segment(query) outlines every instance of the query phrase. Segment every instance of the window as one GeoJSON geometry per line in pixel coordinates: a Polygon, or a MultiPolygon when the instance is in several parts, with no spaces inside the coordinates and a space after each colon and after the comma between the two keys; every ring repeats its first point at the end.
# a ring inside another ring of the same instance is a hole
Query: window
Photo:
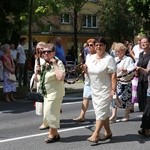
{"type": "Polygon", "coordinates": [[[61,14],[61,23],[70,23],[70,14],[66,14],[65,13],[61,14]]]}
{"type": "Polygon", "coordinates": [[[84,15],[83,20],[83,27],[94,28],[98,27],[97,26],[97,22],[96,15],[84,15]]]}

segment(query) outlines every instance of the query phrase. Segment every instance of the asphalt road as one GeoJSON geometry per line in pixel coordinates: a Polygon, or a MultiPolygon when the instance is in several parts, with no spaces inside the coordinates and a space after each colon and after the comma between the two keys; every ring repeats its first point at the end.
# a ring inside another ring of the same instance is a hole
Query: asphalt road
{"type": "MultiPolygon", "coordinates": [[[[138,112],[137,105],[135,108],[135,112],[130,115],[131,119],[127,122],[120,122],[121,117],[123,117],[123,110],[121,109],[118,110],[118,122],[111,124],[111,128],[113,133],[113,137],[111,140],[101,141],[97,144],[92,144],[86,140],[92,132],[94,128],[95,117],[92,105],[90,100],[90,106],[86,114],[86,118],[87,118],[86,122],[82,123],[76,123],[71,119],[78,115],[80,110],[82,99],[82,94],[83,93],[79,92],[75,94],[66,95],[63,102],[62,106],[61,127],[59,131],[61,138],[59,142],[51,144],[45,144],[44,139],[47,138],[47,134],[48,130],[44,130],[42,131],[38,129],[42,121],[42,116],[35,115],[35,110],[33,102],[27,102],[24,100],[19,100],[16,102],[8,103],[4,102],[0,102],[0,150],[92,150],[137,150],[149,150],[150,144],[150,138],[145,138],[140,136],[137,132],[139,129],[141,122],[141,117],[142,113],[138,112]]],[[[100,132],[103,133],[103,130],[100,132]]]]}

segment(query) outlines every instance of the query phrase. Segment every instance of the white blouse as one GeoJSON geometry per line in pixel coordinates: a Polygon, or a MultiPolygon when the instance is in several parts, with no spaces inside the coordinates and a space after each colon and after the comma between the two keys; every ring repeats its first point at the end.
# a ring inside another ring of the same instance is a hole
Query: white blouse
{"type": "MultiPolygon", "coordinates": [[[[122,69],[125,70],[127,70],[127,73],[132,72],[136,67],[132,58],[128,56],[125,55],[120,61],[119,57],[115,57],[115,60],[117,64],[117,76],[122,76],[126,74],[126,73],[123,72],[122,69]]],[[[123,81],[128,81],[133,77],[134,73],[134,72],[124,77],[121,77],[120,80],[123,81]]]]}

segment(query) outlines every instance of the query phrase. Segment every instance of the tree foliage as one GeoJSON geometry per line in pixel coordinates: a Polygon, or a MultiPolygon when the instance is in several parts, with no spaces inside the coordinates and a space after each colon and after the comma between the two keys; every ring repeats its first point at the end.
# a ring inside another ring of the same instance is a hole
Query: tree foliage
{"type": "Polygon", "coordinates": [[[12,0],[14,1],[6,0],[1,0],[0,3],[0,35],[1,33],[0,41],[1,43],[10,42],[15,42],[15,44],[18,40],[20,35],[24,33],[25,34],[29,33],[28,32],[29,21],[30,17],[29,10],[32,9],[32,23],[36,22],[38,26],[42,25],[42,23],[40,19],[41,18],[44,16],[46,17],[53,14],[58,14],[60,11],[60,1],[58,0],[33,0],[33,6],[34,7],[30,8],[30,1],[32,0],[12,0]]]}
{"type": "Polygon", "coordinates": [[[101,8],[99,12],[100,31],[102,34],[106,36],[111,38],[112,41],[121,41],[124,39],[132,39],[134,35],[139,29],[139,18],[136,19],[136,18],[135,14],[128,11],[128,6],[126,2],[126,0],[110,0],[102,0],[104,1],[100,1],[100,6],[101,8]]]}
{"type": "Polygon", "coordinates": [[[0,3],[0,34],[1,34],[0,38],[0,42],[4,43],[5,42],[10,42],[8,41],[12,40],[12,36],[13,34],[15,38],[17,38],[17,34],[19,34],[21,30],[22,23],[24,22],[24,17],[20,17],[24,15],[23,14],[27,13],[28,9],[28,0],[21,0],[23,1],[17,0],[12,1],[8,0],[1,0],[0,3]]]}
{"type": "Polygon", "coordinates": [[[143,25],[144,26],[142,26],[144,30],[148,30],[146,31],[150,30],[150,0],[128,0],[127,2],[129,6],[129,11],[134,12],[138,15],[138,17],[144,18],[143,19],[142,21],[143,25]]]}

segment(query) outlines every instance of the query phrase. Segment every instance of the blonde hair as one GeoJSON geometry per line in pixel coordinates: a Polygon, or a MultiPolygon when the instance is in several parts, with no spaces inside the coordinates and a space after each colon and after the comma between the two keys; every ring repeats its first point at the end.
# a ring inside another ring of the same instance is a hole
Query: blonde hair
{"type": "Polygon", "coordinates": [[[115,44],[117,44],[117,42],[113,42],[111,48],[111,50],[114,50],[115,44]]]}
{"type": "Polygon", "coordinates": [[[44,47],[46,44],[47,43],[40,41],[42,42],[38,42],[36,46],[36,47],[40,46],[44,47]]]}
{"type": "Polygon", "coordinates": [[[120,50],[126,51],[126,46],[122,43],[116,43],[114,47],[114,49],[115,51],[120,50]]]}
{"type": "Polygon", "coordinates": [[[84,43],[83,46],[84,48],[88,46],[87,43],[84,43]]]}

